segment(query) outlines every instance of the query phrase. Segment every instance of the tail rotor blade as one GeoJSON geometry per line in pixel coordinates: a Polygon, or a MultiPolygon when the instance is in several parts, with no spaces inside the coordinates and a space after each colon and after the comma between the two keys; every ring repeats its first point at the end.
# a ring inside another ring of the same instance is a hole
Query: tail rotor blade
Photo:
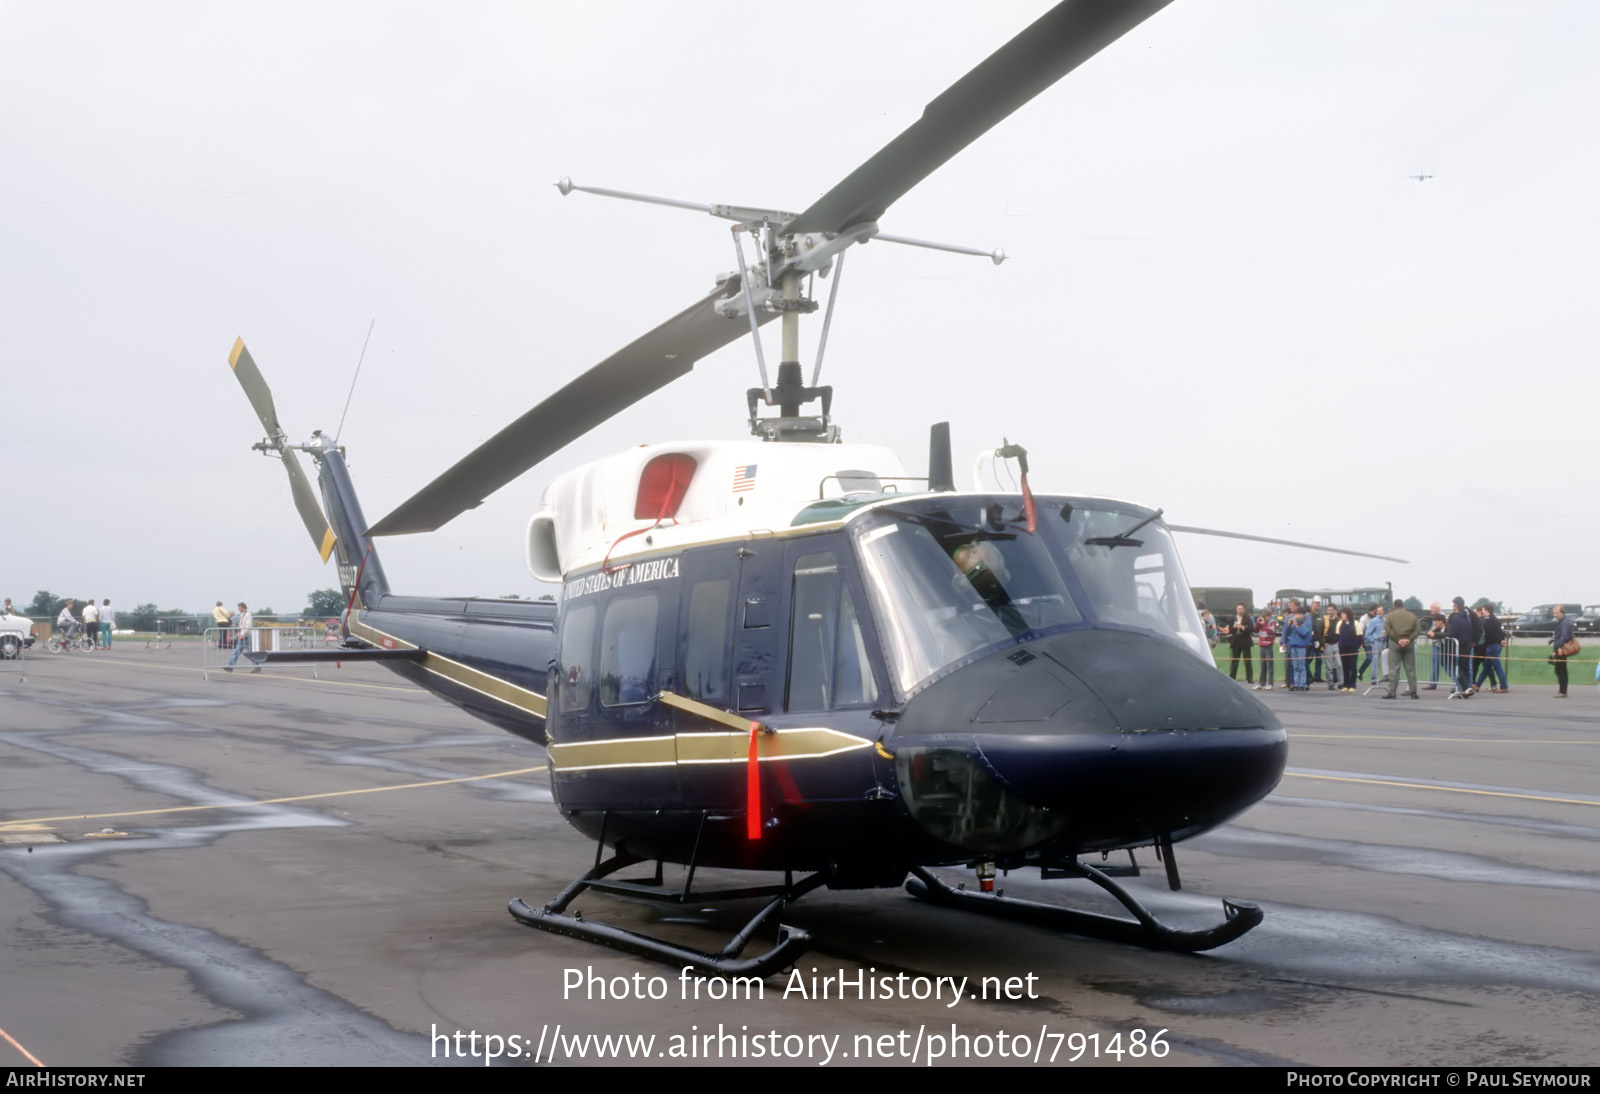
{"type": "Polygon", "coordinates": [[[281,435],[282,431],[278,421],[270,390],[240,337],[236,342],[229,357],[229,363],[269,436],[281,435]]]}
{"type": "Polygon", "coordinates": [[[328,560],[336,541],[336,537],[320,506],[315,493],[294,452],[286,448],[282,453],[283,463],[288,474],[295,505],[324,563],[328,560]]]}
{"type": "Polygon", "coordinates": [[[281,459],[289,478],[294,503],[323,561],[327,561],[336,542],[336,538],[318,500],[317,495],[301,466],[295,453],[284,441],[285,434],[278,420],[270,390],[240,337],[230,353],[229,363],[268,434],[268,441],[255,447],[264,451],[273,450],[281,459]]]}

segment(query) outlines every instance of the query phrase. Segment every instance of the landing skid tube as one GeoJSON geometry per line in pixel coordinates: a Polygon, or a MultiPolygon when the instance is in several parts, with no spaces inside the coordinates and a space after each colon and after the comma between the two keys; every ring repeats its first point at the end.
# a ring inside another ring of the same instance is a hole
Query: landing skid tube
{"type": "Polygon", "coordinates": [[[910,893],[932,903],[958,907],[1098,938],[1160,950],[1197,952],[1215,948],[1237,939],[1262,921],[1263,911],[1253,903],[1223,899],[1226,919],[1208,930],[1182,931],[1163,926],[1129,893],[1100,870],[1079,862],[1074,870],[1107,891],[1136,917],[1136,922],[1026,900],[957,889],[917,866],[905,886],[910,893]]]}
{"type": "Polygon", "coordinates": [[[708,975],[764,977],[793,963],[810,946],[811,934],[801,929],[779,925],[776,943],[768,952],[742,959],[739,955],[763,923],[789,903],[822,885],[826,877],[818,872],[796,883],[789,875],[784,885],[692,893],[692,868],[682,890],[672,892],[663,888],[660,862],[654,878],[634,880],[607,880],[609,874],[646,860],[620,852],[584,873],[544,908],[534,908],[521,899],[511,900],[508,911],[520,922],[539,929],[599,944],[678,967],[690,967],[708,975]],[[581,914],[564,911],[570,902],[587,889],[678,905],[695,904],[765,897],[771,898],[721,950],[711,953],[684,947],[655,937],[583,919],[581,914]]]}

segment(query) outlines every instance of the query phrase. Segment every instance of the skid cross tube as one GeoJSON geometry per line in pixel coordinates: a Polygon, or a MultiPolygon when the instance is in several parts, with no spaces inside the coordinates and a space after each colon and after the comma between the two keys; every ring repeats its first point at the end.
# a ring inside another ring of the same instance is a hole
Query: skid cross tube
{"type": "Polygon", "coordinates": [[[767,976],[793,963],[810,946],[810,933],[780,924],[775,945],[766,952],[746,959],[738,957],[762,925],[781,909],[825,883],[825,874],[818,871],[796,883],[787,871],[784,884],[694,893],[687,882],[682,890],[668,890],[663,886],[659,861],[653,879],[607,880],[610,874],[647,860],[642,856],[620,850],[575,879],[541,910],[520,899],[511,900],[507,911],[520,922],[539,929],[589,941],[682,968],[686,966],[712,976],[767,976]],[[588,889],[667,904],[685,905],[767,897],[771,899],[719,950],[711,953],[679,945],[656,937],[584,919],[580,913],[567,913],[566,907],[588,889]]]}
{"type": "Polygon", "coordinates": [[[1075,865],[1080,874],[1112,895],[1137,918],[1135,922],[1054,905],[956,889],[922,868],[914,867],[906,886],[910,893],[932,903],[948,905],[1054,928],[1076,934],[1161,950],[1197,952],[1215,948],[1238,938],[1261,922],[1264,914],[1255,903],[1223,899],[1225,921],[1211,928],[1197,931],[1179,931],[1161,924],[1126,890],[1098,869],[1079,862],[1075,865]]]}

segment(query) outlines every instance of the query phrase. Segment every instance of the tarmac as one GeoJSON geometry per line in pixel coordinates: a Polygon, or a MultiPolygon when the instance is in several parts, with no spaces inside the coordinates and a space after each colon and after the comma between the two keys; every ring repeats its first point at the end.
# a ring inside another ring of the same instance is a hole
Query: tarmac
{"type": "MultiPolygon", "coordinates": [[[[35,655],[0,671],[0,1066],[697,1064],[1414,1065],[1596,1065],[1600,1054],[1600,694],[1588,684],[1553,702],[1554,685],[1451,701],[1443,689],[1413,701],[1317,691],[1265,695],[1290,730],[1290,770],[1271,797],[1232,823],[1177,847],[1184,889],[1174,894],[1148,850],[1130,888],[1174,926],[1209,926],[1226,896],[1260,903],[1266,921],[1239,941],[1201,955],[1159,953],[929,906],[898,890],[811,893],[781,915],[816,938],[796,969],[727,999],[728,984],[517,924],[505,909],[514,896],[541,905],[593,862],[594,847],[563,822],[550,796],[543,750],[475,720],[372,664],[203,676],[195,643],[162,649],[119,642],[111,651],[35,655]],[[967,983],[959,1000],[914,997],[947,977],[967,983]]],[[[648,907],[589,894],[576,904],[590,917],[718,948],[731,920],[696,908],[665,916],[648,907]]],[[[1090,885],[1017,871],[999,879],[1007,894],[1112,911],[1090,885]]]]}

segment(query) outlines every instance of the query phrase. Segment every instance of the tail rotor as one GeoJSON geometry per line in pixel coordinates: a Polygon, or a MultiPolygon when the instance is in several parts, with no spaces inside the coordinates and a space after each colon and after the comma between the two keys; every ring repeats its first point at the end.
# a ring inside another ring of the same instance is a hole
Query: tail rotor
{"type": "Polygon", "coordinates": [[[253,446],[256,450],[275,455],[281,460],[288,476],[295,505],[322,560],[326,562],[332,553],[337,539],[317,499],[316,493],[300,465],[294,449],[287,441],[287,436],[279,423],[270,390],[240,337],[228,358],[231,367],[268,435],[266,439],[253,446]]]}

